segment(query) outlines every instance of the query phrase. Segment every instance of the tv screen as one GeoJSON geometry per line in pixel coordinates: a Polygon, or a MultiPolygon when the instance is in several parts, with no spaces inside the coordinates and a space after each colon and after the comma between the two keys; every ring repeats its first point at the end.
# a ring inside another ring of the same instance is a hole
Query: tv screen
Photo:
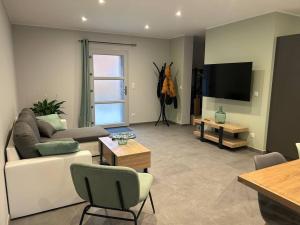
{"type": "Polygon", "coordinates": [[[252,69],[252,62],[243,62],[241,63],[236,63],[214,64],[210,64],[204,65],[202,85],[203,96],[212,97],[220,98],[237,100],[246,101],[250,101],[250,96],[252,69]]]}

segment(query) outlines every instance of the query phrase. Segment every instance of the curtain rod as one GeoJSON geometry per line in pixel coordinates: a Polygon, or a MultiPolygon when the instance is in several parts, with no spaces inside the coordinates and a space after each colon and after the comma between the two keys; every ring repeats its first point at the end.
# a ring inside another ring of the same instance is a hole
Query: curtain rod
{"type": "MultiPolygon", "coordinates": [[[[118,45],[131,46],[135,47],[138,45],[136,44],[124,43],[114,42],[110,42],[96,41],[87,41],[90,43],[101,44],[116,45],[118,45]]],[[[79,42],[81,42],[84,40],[79,40],[79,42]]]]}

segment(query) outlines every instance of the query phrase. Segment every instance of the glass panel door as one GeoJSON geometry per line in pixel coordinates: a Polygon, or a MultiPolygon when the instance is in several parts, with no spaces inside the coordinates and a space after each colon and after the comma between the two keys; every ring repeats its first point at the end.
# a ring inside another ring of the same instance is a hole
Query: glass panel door
{"type": "Polygon", "coordinates": [[[121,55],[115,54],[117,55],[100,54],[94,53],[92,57],[93,81],[92,79],[93,90],[92,99],[94,103],[94,125],[101,125],[106,127],[113,126],[120,126],[128,124],[127,119],[127,95],[125,67],[125,55],[119,54],[121,55]]]}

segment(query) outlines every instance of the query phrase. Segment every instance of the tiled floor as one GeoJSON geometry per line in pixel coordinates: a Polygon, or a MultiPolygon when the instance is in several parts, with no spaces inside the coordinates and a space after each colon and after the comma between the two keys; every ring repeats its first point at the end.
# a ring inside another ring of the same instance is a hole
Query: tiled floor
{"type": "MultiPolygon", "coordinates": [[[[162,125],[156,127],[152,124],[144,124],[132,126],[137,135],[137,140],[152,150],[152,167],[150,171],[155,177],[155,182],[152,188],[152,193],[157,213],[153,215],[151,209],[150,202],[146,202],[144,210],[140,217],[139,224],[150,225],[258,225],[265,225],[259,213],[257,199],[257,194],[253,191],[237,182],[237,176],[242,173],[253,170],[253,159],[254,153],[246,149],[237,151],[221,150],[217,147],[209,143],[203,143],[193,137],[192,132],[193,128],[190,126],[184,126],[172,125],[169,127],[162,125]]],[[[83,208],[84,204],[73,206],[36,215],[12,221],[9,225],[77,225],[83,208]]],[[[129,222],[111,220],[87,217],[85,221],[85,225],[113,225],[134,224],[129,222]]]]}

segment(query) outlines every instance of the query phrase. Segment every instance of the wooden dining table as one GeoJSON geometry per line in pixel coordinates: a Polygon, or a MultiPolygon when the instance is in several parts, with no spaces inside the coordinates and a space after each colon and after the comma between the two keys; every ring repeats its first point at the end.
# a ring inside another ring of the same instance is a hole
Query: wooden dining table
{"type": "Polygon", "coordinates": [[[243,174],[238,177],[238,181],[266,196],[275,201],[299,213],[300,213],[300,159],[266,168],[243,174]]]}

